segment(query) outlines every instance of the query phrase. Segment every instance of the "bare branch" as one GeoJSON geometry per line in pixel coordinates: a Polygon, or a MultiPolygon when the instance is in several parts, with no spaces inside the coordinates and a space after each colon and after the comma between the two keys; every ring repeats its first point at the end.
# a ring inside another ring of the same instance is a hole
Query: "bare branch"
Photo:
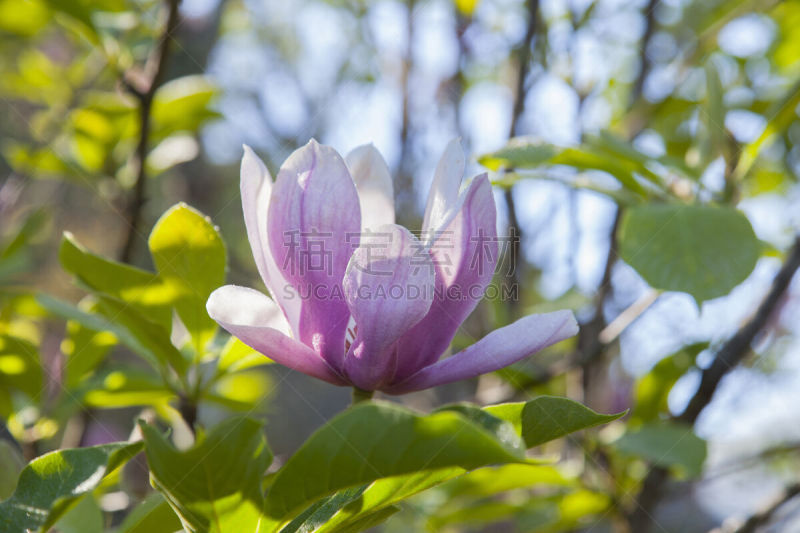
{"type": "Polygon", "coordinates": [[[133,195],[127,210],[128,231],[120,255],[120,260],[128,262],[131,258],[140,223],[145,200],[147,175],[146,170],[146,158],[148,153],[152,103],[156,91],[162,83],[171,46],[172,37],[179,23],[179,0],[165,0],[167,9],[167,20],[158,44],[149,57],[145,66],[145,71],[142,77],[135,77],[128,72],[121,83],[139,100],[139,137],[134,157],[134,163],[137,169],[133,195]]]}

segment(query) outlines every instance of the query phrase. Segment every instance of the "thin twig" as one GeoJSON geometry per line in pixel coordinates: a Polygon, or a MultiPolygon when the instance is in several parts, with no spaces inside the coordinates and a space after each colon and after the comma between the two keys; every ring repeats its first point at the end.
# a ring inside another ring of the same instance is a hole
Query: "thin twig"
{"type": "Polygon", "coordinates": [[[119,257],[121,261],[127,262],[131,259],[142,216],[142,210],[146,200],[146,158],[148,154],[152,105],[155,93],[162,84],[171,47],[172,36],[179,24],[179,0],[165,0],[168,13],[166,25],[158,43],[145,64],[145,82],[128,74],[122,82],[126,89],[139,100],[139,137],[134,155],[134,164],[137,169],[133,195],[128,207],[128,231],[119,257]]]}

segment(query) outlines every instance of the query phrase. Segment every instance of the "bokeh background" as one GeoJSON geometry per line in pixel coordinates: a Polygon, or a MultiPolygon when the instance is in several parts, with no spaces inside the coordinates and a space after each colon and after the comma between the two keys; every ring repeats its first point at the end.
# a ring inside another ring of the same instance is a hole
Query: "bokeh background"
{"type": "MultiPolygon", "coordinates": [[[[666,357],[684,351],[697,361],[678,374],[662,415],[682,412],[718,348],[751,316],[769,288],[800,226],[800,125],[796,112],[800,97],[800,2],[763,0],[527,0],[289,1],[267,0],[85,0],[0,0],[0,237],[7,243],[22,234],[27,246],[0,257],[0,278],[9,295],[38,290],[76,301],[82,294],[58,263],[58,244],[65,230],[95,253],[152,269],[145,239],[161,212],[180,200],[204,212],[218,225],[229,250],[228,282],[261,287],[245,235],[237,183],[243,143],[255,148],[275,175],[283,159],[313,137],[343,153],[369,142],[382,152],[393,174],[399,220],[417,230],[437,159],[450,138],[460,137],[469,157],[468,175],[491,171],[503,235],[513,227],[521,236],[514,274],[497,282],[519,284],[520,300],[482,304],[455,343],[463,345],[524,313],[571,307],[585,326],[577,342],[558,345],[509,372],[399,399],[424,410],[453,399],[493,403],[546,392],[573,397],[600,411],[616,412],[632,406],[640,379],[666,357]],[[543,164],[514,172],[481,158],[523,135],[532,143],[578,148],[605,131],[653,162],[667,185],[646,200],[670,197],[731,205],[745,213],[765,250],[751,274],[728,295],[699,303],[688,293],[656,291],[615,253],[618,207],[630,192],[615,173],[620,154],[576,164],[543,164]],[[140,150],[140,111],[149,88],[152,99],[148,144],[140,150]],[[745,179],[734,184],[735,161],[754,146],[758,157],[745,179]]],[[[708,447],[701,474],[671,481],[653,511],[661,531],[707,531],[728,519],[750,516],[800,477],[800,283],[793,283],[742,364],[727,374],[694,429],[708,447]]],[[[283,461],[311,432],[348,403],[350,393],[270,365],[219,393],[242,396],[267,419],[268,441],[283,461]]],[[[548,530],[522,511],[516,518],[447,517],[446,494],[430,495],[409,506],[385,527],[391,532],[431,528],[493,531],[548,530]]],[[[616,499],[631,498],[648,462],[627,462],[622,475],[604,461],[587,459],[589,445],[577,439],[559,449],[564,467],[616,499]]],[[[29,330],[45,363],[55,365],[64,350],[64,326],[8,296],[0,329],[29,330]]],[[[91,420],[78,442],[125,438],[140,407],[122,405],[91,420]]],[[[586,513],[564,530],[607,531],[619,526],[617,512],[588,502],[586,513]]],[[[800,504],[789,502],[778,510],[764,531],[800,530],[800,504]]],[[[221,406],[201,406],[198,416],[209,423],[226,415],[221,406]]],[[[600,439],[614,440],[613,426],[600,439]]],[[[48,386],[58,387],[56,370],[48,386]]]]}

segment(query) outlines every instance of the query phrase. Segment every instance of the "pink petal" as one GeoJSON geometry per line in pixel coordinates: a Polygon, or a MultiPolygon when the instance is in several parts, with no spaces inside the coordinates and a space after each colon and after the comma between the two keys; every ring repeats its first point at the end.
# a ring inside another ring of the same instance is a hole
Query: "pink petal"
{"type": "Polygon", "coordinates": [[[272,186],[272,179],[266,166],[250,147],[245,144],[240,173],[240,187],[243,211],[249,243],[260,275],[272,297],[280,306],[290,323],[293,330],[297,332],[301,303],[300,298],[290,298],[283,289],[285,281],[273,258],[268,242],[267,225],[268,209],[272,186]]]}
{"type": "Polygon", "coordinates": [[[403,382],[383,390],[391,394],[403,394],[473,377],[500,369],[516,362],[537,351],[575,335],[578,331],[578,326],[571,311],[563,310],[545,314],[527,316],[507,326],[494,331],[461,352],[421,370],[403,382]]]}
{"type": "Polygon", "coordinates": [[[281,167],[273,191],[268,213],[268,234],[270,249],[283,276],[303,301],[299,319],[298,340],[310,346],[335,368],[340,370],[344,354],[344,337],[350,313],[343,297],[341,283],[353,250],[357,246],[361,223],[359,201],[355,186],[343,159],[333,148],[319,145],[313,138],[308,144],[294,152],[281,167]]]}
{"type": "Polygon", "coordinates": [[[279,328],[288,331],[287,325],[275,303],[260,292],[244,287],[228,285],[216,290],[211,294],[207,303],[207,310],[210,316],[229,332],[254,349],[280,364],[309,375],[336,385],[347,384],[320,356],[308,347],[286,335],[279,328]]]}
{"type": "Polygon", "coordinates": [[[432,261],[422,243],[406,229],[397,225],[386,225],[380,227],[374,235],[368,237],[363,234],[361,247],[353,254],[344,281],[345,296],[357,328],[355,339],[346,356],[344,366],[346,375],[355,386],[365,390],[376,390],[393,379],[398,364],[396,342],[410,328],[426,315],[432,302],[435,277],[432,261]]]}
{"type": "Polygon", "coordinates": [[[387,165],[378,151],[372,144],[356,147],[345,157],[345,161],[356,186],[360,204],[363,229],[376,229],[385,224],[393,224],[395,219],[394,197],[392,179],[387,165]]]}
{"type": "Polygon", "coordinates": [[[476,307],[493,276],[498,256],[498,247],[496,227],[496,210],[490,182],[485,174],[474,179],[459,201],[460,206],[443,228],[431,246],[431,253],[436,264],[436,297],[427,316],[401,339],[399,346],[401,364],[396,378],[404,379],[420,369],[436,362],[446,350],[461,324],[476,307]]]}
{"type": "Polygon", "coordinates": [[[465,168],[465,157],[459,139],[453,139],[448,144],[437,166],[429,194],[425,211],[422,229],[424,236],[436,230],[443,224],[448,213],[455,205],[459,196],[459,191],[465,168]]]}

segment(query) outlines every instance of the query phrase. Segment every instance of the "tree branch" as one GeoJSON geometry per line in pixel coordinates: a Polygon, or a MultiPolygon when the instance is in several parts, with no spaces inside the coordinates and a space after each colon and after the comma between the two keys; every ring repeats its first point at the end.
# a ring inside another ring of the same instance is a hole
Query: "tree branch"
{"type": "Polygon", "coordinates": [[[148,152],[152,104],[155,93],[160,86],[163,80],[170,51],[172,36],[179,23],[179,0],[165,0],[167,9],[167,21],[157,46],[150,55],[145,66],[145,73],[141,78],[135,77],[130,73],[126,73],[123,83],[127,90],[139,100],[139,137],[134,155],[134,163],[136,167],[136,178],[133,194],[128,206],[127,213],[128,231],[119,257],[121,261],[128,262],[131,258],[141,220],[142,210],[146,200],[146,158],[148,152]]]}
{"type": "MultiPolygon", "coordinates": [[[[798,235],[780,270],[775,277],[769,291],[753,316],[720,349],[709,366],[703,370],[699,387],[692,397],[682,414],[672,417],[674,421],[693,425],[704,408],[710,403],[719,384],[724,376],[741,362],[750,352],[752,344],[756,337],[766,326],[779,305],[795,274],[800,267],[800,235],[798,235]]],[[[629,516],[629,522],[632,530],[638,532],[646,532],[652,524],[652,514],[662,494],[664,485],[668,478],[668,470],[655,466],[646,477],[637,499],[637,506],[629,516]]]]}
{"type": "Polygon", "coordinates": [[[708,533],[755,533],[759,527],[766,525],[780,508],[800,494],[800,483],[794,483],[783,490],[779,496],[760,511],[752,515],[737,527],[731,528],[722,527],[713,530],[708,533]]]}
{"type": "MultiPolygon", "coordinates": [[[[526,91],[525,84],[529,73],[532,56],[531,48],[539,25],[539,0],[526,0],[528,18],[525,36],[518,49],[518,64],[511,119],[508,137],[512,138],[518,135],[519,121],[524,111],[526,91]]],[[[509,187],[505,190],[504,197],[508,211],[509,241],[509,257],[510,263],[504,283],[507,287],[517,285],[521,282],[521,274],[519,270],[522,235],[520,229],[513,193],[513,187],[509,187]]],[[[519,299],[511,298],[508,304],[512,314],[511,320],[515,319],[520,305],[519,299]]]]}
{"type": "Polygon", "coordinates": [[[640,67],[631,95],[631,106],[637,102],[642,95],[646,79],[651,67],[651,63],[647,55],[647,48],[655,29],[655,10],[660,0],[648,0],[644,13],[645,21],[645,30],[641,42],[641,47],[639,51],[640,67]]]}

